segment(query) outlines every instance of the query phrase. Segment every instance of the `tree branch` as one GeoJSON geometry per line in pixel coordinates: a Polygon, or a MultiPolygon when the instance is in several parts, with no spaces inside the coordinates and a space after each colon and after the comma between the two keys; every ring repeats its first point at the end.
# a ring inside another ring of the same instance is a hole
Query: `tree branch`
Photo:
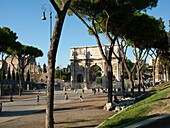
{"type": "Polygon", "coordinates": [[[58,6],[54,0],[50,0],[50,1],[54,8],[57,12],[59,15],[61,11],[60,10],[58,6]]]}

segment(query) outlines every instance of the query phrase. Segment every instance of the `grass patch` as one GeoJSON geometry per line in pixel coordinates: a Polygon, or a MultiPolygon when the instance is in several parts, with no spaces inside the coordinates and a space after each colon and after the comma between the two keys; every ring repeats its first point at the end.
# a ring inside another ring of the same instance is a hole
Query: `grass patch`
{"type": "Polygon", "coordinates": [[[165,89],[170,86],[170,81],[166,82],[165,82],[161,84],[158,86],[153,86],[153,90],[154,89],[159,91],[165,89]]]}
{"type": "MultiPolygon", "coordinates": [[[[167,99],[168,99],[168,93],[170,93],[170,88],[169,84],[165,83],[159,87],[160,90],[156,92],[152,95],[149,97],[134,104],[125,110],[113,117],[107,121],[101,126],[98,128],[109,128],[113,127],[120,128],[124,127],[137,122],[140,121],[144,120],[151,117],[152,116],[157,116],[154,113],[155,110],[166,109],[170,110],[170,107],[163,107],[167,105],[167,103],[163,101],[167,99]],[[149,115],[149,112],[153,113],[153,115],[149,115]]],[[[158,110],[157,112],[159,112],[158,110]]]]}
{"type": "Polygon", "coordinates": [[[163,111],[168,112],[170,112],[170,106],[168,106],[164,108],[163,111]]]}

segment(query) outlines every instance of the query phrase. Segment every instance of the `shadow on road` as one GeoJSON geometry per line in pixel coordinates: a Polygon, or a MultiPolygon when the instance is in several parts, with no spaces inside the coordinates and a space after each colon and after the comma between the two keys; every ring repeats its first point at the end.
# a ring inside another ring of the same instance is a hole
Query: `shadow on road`
{"type": "Polygon", "coordinates": [[[46,111],[44,110],[25,110],[23,111],[5,111],[1,112],[0,117],[7,117],[18,116],[31,115],[38,113],[43,113],[46,111]]]}

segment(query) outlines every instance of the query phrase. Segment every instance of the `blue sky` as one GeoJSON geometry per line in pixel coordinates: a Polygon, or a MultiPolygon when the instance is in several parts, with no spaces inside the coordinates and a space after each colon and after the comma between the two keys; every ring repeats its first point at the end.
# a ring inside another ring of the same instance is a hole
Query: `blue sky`
{"type": "MultiPolygon", "coordinates": [[[[27,45],[31,45],[38,48],[42,50],[44,54],[44,56],[37,59],[37,62],[41,64],[42,66],[45,62],[47,65],[47,54],[49,49],[50,43],[49,44],[50,34],[50,26],[49,28],[50,23],[49,16],[50,10],[49,6],[47,6],[46,15],[47,19],[46,21],[42,21],[41,19],[42,13],[41,7],[45,4],[49,4],[49,0],[0,0],[0,27],[4,27],[4,26],[8,27],[12,30],[17,33],[18,39],[21,43],[27,45]]],[[[88,35],[87,28],[74,16],[70,16],[72,17],[67,16],[64,25],[60,42],[58,49],[56,66],[65,67],[70,63],[69,59],[70,55],[70,48],[73,47],[78,46],[97,45],[93,36],[88,35]]],[[[159,0],[158,5],[157,7],[152,9],[153,10],[148,11],[148,14],[158,18],[162,17],[164,21],[166,26],[166,30],[169,31],[169,27],[168,25],[170,17],[169,18],[170,6],[170,0],[159,0]]],[[[52,6],[51,5],[53,20],[53,26],[54,28],[55,21],[55,17],[56,13],[52,6]]],[[[103,43],[109,43],[104,40],[103,39],[103,43]]]]}

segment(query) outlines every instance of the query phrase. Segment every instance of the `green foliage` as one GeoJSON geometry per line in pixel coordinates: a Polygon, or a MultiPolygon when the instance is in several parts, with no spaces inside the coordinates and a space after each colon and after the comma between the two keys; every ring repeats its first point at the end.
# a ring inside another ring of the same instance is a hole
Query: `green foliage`
{"type": "MultiPolygon", "coordinates": [[[[127,58],[126,61],[128,69],[132,69],[134,64],[131,60],[127,58]]],[[[128,75],[126,70],[124,70],[124,78],[128,79],[128,75]]],[[[135,70],[132,74],[132,75],[135,80],[136,76],[136,72],[135,70]]]]}
{"type": "Polygon", "coordinates": [[[55,77],[56,78],[61,78],[61,79],[66,81],[70,81],[71,72],[70,68],[71,68],[69,64],[67,67],[68,68],[62,68],[62,69],[59,67],[58,66],[56,70],[55,71],[55,75],[54,73],[55,77]]]}
{"type": "Polygon", "coordinates": [[[126,39],[132,40],[128,43],[132,46],[135,46],[141,49],[148,48],[155,48],[160,47],[160,43],[166,43],[165,38],[166,40],[166,36],[163,24],[161,20],[157,20],[153,17],[143,13],[134,13],[132,16],[132,18],[129,24],[127,25],[126,26],[121,33],[124,35],[126,35],[126,39]]]}
{"type": "Polygon", "coordinates": [[[61,78],[62,80],[66,80],[67,78],[67,76],[66,75],[62,75],[61,78]]]}
{"type": "Polygon", "coordinates": [[[56,78],[60,78],[62,74],[62,71],[59,69],[55,70],[54,78],[55,77],[56,78]]]}
{"type": "Polygon", "coordinates": [[[12,55],[16,55],[21,49],[22,44],[21,43],[17,41],[16,43],[15,41],[15,46],[13,47],[8,47],[6,51],[7,54],[12,55]]]}
{"type": "Polygon", "coordinates": [[[96,73],[100,72],[101,70],[101,68],[97,65],[95,65],[94,68],[93,72],[94,71],[96,73]]]}
{"type": "Polygon", "coordinates": [[[15,47],[15,43],[17,38],[19,38],[15,35],[17,34],[12,31],[7,27],[2,27],[4,28],[0,28],[0,52],[6,52],[7,48],[10,47],[15,47]]]}
{"type": "MultiPolygon", "coordinates": [[[[106,1],[100,0],[76,0],[72,1],[70,6],[72,10],[77,13],[84,19],[88,21],[90,21],[94,19],[97,26],[97,31],[98,33],[101,32],[101,28],[104,33],[107,29],[107,25],[106,27],[108,15],[109,15],[109,32],[110,32],[114,35],[118,33],[124,24],[128,22],[131,18],[132,14],[135,12],[139,12],[143,10],[150,9],[157,6],[157,4],[158,0],[144,0],[146,1],[140,0],[120,0],[116,1],[104,0],[106,1]]],[[[90,34],[94,34],[90,29],[89,32],[90,34]]]]}
{"type": "Polygon", "coordinates": [[[132,68],[134,64],[130,59],[126,59],[127,65],[130,70],[132,68]]]}
{"type": "MultiPolygon", "coordinates": [[[[153,66],[148,66],[148,67],[145,65],[144,65],[141,70],[142,75],[149,76],[147,75],[151,76],[153,71],[153,66]]],[[[146,76],[146,78],[147,78],[147,77],[146,76]]]]}
{"type": "Polygon", "coordinates": [[[95,83],[100,84],[102,84],[102,76],[97,76],[95,80],[95,83]]]}
{"type": "Polygon", "coordinates": [[[39,57],[43,56],[43,52],[37,48],[32,46],[22,45],[20,42],[16,42],[16,44],[15,48],[8,48],[8,50],[12,55],[23,56],[38,57],[39,57]]]}
{"type": "Polygon", "coordinates": [[[91,71],[92,75],[92,81],[96,81],[96,78],[101,76],[101,69],[98,65],[94,65],[94,67],[92,67],[92,73],[91,71]]]}

